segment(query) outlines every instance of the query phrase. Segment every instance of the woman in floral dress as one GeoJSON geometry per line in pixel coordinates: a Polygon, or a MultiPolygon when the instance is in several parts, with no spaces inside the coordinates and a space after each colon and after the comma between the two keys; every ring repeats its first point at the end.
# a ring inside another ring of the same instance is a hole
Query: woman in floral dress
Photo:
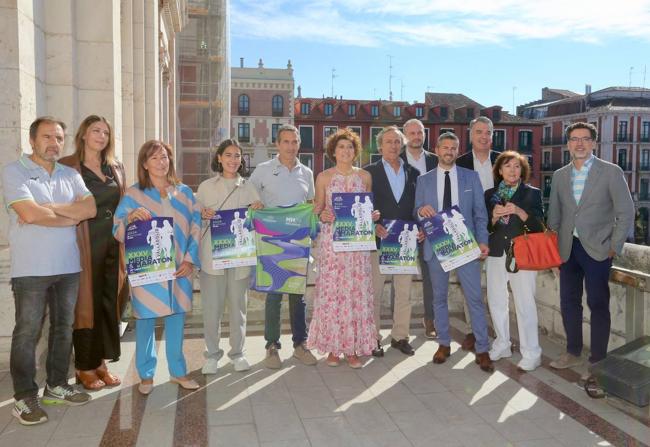
{"type": "MultiPolygon", "coordinates": [[[[318,247],[318,275],[316,279],[313,306],[313,312],[307,344],[310,349],[315,348],[321,353],[328,353],[327,364],[331,366],[338,366],[341,354],[345,356],[350,367],[359,369],[362,365],[358,355],[369,355],[376,345],[373,315],[373,297],[370,252],[366,251],[354,252],[333,252],[333,224],[335,217],[332,208],[332,192],[371,192],[371,178],[369,173],[353,165],[361,150],[361,144],[357,134],[347,129],[341,129],[330,137],[327,143],[326,152],[329,158],[336,163],[335,167],[322,171],[316,179],[315,209],[320,212],[320,220],[323,224],[317,241],[318,247]]],[[[379,220],[379,211],[373,211],[373,221],[379,220]]]]}

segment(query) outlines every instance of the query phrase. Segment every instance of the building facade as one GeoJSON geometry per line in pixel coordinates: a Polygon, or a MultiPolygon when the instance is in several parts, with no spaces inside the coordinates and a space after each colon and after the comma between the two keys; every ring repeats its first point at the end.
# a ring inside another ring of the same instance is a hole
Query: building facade
{"type": "MultiPolygon", "coordinates": [[[[176,37],[187,21],[188,0],[105,0],[98,2],[79,0],[0,1],[0,71],[3,87],[0,91],[0,168],[16,160],[22,152],[31,153],[28,131],[30,124],[39,115],[54,115],[67,123],[65,154],[72,153],[74,135],[79,124],[88,114],[104,115],[114,126],[117,156],[123,161],[129,184],[135,180],[137,151],[147,139],[160,138],[173,142],[175,138],[176,108],[176,37]]],[[[3,206],[0,215],[0,320],[0,335],[9,335],[13,324],[13,301],[8,278],[9,251],[7,239],[8,217],[3,206]]]]}
{"type": "MultiPolygon", "coordinates": [[[[231,116],[230,135],[238,140],[242,144],[246,165],[252,168],[274,156],[277,151],[275,144],[278,129],[281,125],[294,123],[294,87],[293,68],[289,60],[286,68],[266,68],[261,58],[256,67],[245,67],[243,58],[240,58],[240,67],[232,67],[231,72],[231,92],[232,102],[230,112],[231,116]]],[[[301,155],[301,161],[311,167],[309,159],[301,155]]]]}
{"type": "Polygon", "coordinates": [[[336,98],[302,98],[299,93],[294,109],[296,126],[300,129],[302,142],[301,151],[307,156],[312,156],[316,173],[331,166],[331,162],[326,157],[324,149],[327,137],[339,128],[348,127],[355,131],[360,137],[364,150],[358,164],[363,165],[379,158],[377,150],[376,137],[384,126],[395,125],[401,128],[406,121],[415,117],[424,123],[426,137],[424,145],[426,150],[433,151],[437,137],[444,132],[451,131],[459,137],[461,154],[471,149],[469,138],[469,122],[479,116],[488,116],[494,124],[493,149],[498,150],[513,149],[526,154],[531,162],[532,172],[531,184],[539,186],[541,122],[512,115],[503,111],[501,106],[486,107],[461,94],[435,93],[425,93],[425,102],[408,103],[401,101],[359,100],[336,98]]]}
{"type": "Polygon", "coordinates": [[[229,6],[228,0],[190,0],[188,7],[188,23],[179,36],[178,63],[178,88],[179,92],[178,109],[178,130],[176,142],[178,153],[178,171],[184,183],[195,189],[204,180],[212,175],[210,168],[211,159],[214,151],[220,142],[229,137],[230,115],[229,24],[228,18],[229,6]]]}
{"type": "Polygon", "coordinates": [[[620,166],[623,170],[637,210],[634,237],[636,243],[650,244],[649,218],[650,212],[650,89],[634,87],[610,87],[593,92],[588,85],[583,95],[570,92],[561,98],[550,98],[543,93],[541,100],[520,106],[518,110],[522,117],[533,117],[544,121],[541,140],[542,148],[542,189],[545,202],[548,202],[553,171],[569,163],[571,159],[566,144],[564,129],[570,124],[576,122],[588,122],[595,125],[599,134],[596,146],[596,156],[620,166]]]}

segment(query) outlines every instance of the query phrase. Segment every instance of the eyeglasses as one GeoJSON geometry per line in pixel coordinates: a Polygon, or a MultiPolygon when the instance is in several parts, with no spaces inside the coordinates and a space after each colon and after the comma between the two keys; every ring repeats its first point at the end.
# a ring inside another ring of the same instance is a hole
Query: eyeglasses
{"type": "Polygon", "coordinates": [[[593,138],[591,137],[570,137],[569,140],[570,141],[573,143],[581,142],[586,143],[593,141],[593,138]]]}

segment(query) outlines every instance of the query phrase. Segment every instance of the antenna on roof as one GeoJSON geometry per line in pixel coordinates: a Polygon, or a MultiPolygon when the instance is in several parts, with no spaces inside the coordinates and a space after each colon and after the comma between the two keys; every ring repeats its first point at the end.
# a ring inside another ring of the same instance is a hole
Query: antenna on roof
{"type": "Polygon", "coordinates": [[[386,55],[389,59],[389,100],[391,101],[393,100],[392,91],[392,77],[393,79],[392,70],[393,66],[392,65],[392,60],[393,56],[391,55],[386,55]]]}
{"type": "Polygon", "coordinates": [[[646,70],[647,66],[645,64],[644,67],[643,76],[642,91],[642,95],[645,88],[646,76],[646,70]]]}
{"type": "Polygon", "coordinates": [[[333,68],[331,70],[331,95],[333,99],[334,97],[334,79],[339,76],[335,75],[336,70],[337,69],[333,68]]]}
{"type": "Polygon", "coordinates": [[[629,69],[629,86],[631,89],[632,85],[632,73],[634,69],[634,68],[632,65],[629,69]]]}

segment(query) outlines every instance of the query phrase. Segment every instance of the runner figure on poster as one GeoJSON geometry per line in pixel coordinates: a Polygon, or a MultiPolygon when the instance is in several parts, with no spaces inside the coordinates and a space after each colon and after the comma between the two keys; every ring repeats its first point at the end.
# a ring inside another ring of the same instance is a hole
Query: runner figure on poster
{"type": "Polygon", "coordinates": [[[401,232],[398,237],[398,241],[400,245],[399,256],[400,264],[405,264],[409,255],[409,248],[411,236],[411,233],[409,229],[408,223],[405,223],[401,232]]]}
{"type": "Polygon", "coordinates": [[[146,241],[151,247],[151,253],[152,261],[157,263],[160,261],[161,253],[161,237],[160,230],[157,226],[157,220],[151,220],[151,228],[148,232],[146,237],[146,241]]]}
{"type": "Polygon", "coordinates": [[[365,229],[364,214],[364,205],[360,201],[360,196],[355,194],[354,203],[350,206],[350,211],[351,215],[355,218],[355,235],[357,240],[361,238],[362,233],[365,229]]]}
{"type": "Polygon", "coordinates": [[[413,224],[410,233],[408,245],[408,256],[413,257],[415,260],[417,257],[417,247],[419,234],[419,230],[416,224],[413,224]]]}
{"type": "Polygon", "coordinates": [[[166,266],[170,266],[173,262],[172,251],[173,238],[174,230],[168,219],[163,220],[163,227],[159,229],[160,241],[160,250],[161,262],[164,261],[166,266]]]}
{"type": "Polygon", "coordinates": [[[234,235],[235,239],[235,247],[238,248],[245,245],[246,241],[244,233],[245,225],[244,227],[245,219],[240,218],[240,212],[235,210],[233,217],[230,227],[230,232],[234,235]]]}
{"type": "Polygon", "coordinates": [[[371,231],[374,226],[372,218],[372,215],[374,208],[371,197],[368,195],[366,195],[362,206],[363,214],[363,224],[364,226],[363,231],[371,231]]]}

